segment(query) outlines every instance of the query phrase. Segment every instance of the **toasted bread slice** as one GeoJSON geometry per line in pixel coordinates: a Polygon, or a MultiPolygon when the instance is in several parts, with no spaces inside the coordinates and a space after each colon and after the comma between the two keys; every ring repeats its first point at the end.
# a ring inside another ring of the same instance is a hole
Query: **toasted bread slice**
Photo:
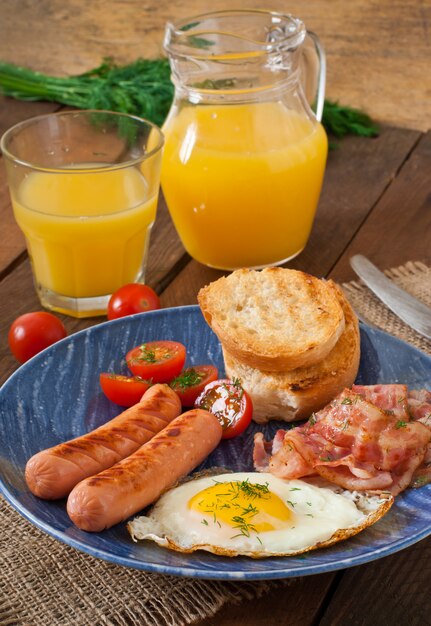
{"type": "Polygon", "coordinates": [[[357,318],[341,290],[334,286],[340,303],[343,309],[346,322],[345,329],[336,345],[326,358],[317,365],[280,372],[261,371],[240,363],[224,349],[225,371],[230,378],[239,378],[244,388],[251,395],[253,403],[253,419],[257,422],[266,422],[270,420],[278,419],[290,422],[309,417],[312,413],[321,409],[346,387],[350,388],[356,377],[359,365],[360,353],[360,339],[357,318]]]}
{"type": "Polygon", "coordinates": [[[198,300],[205,319],[229,354],[248,366],[274,371],[280,371],[314,364],[326,357],[335,345],[344,329],[344,315],[332,283],[299,271],[280,268],[267,268],[261,271],[242,269],[219,279],[200,290],[198,300]]]}

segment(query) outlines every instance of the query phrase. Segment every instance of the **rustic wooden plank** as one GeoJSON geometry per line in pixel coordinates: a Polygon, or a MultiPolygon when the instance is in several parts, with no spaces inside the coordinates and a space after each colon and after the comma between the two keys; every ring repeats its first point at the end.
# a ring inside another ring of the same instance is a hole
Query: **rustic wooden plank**
{"type": "MultiPolygon", "coordinates": [[[[10,127],[19,122],[34,116],[50,113],[58,110],[60,107],[57,103],[41,102],[33,102],[21,101],[5,97],[0,95],[0,136],[10,127]]],[[[0,53],[0,59],[2,58],[0,53]]]]}
{"type": "Polygon", "coordinates": [[[396,176],[399,169],[420,137],[419,133],[402,129],[383,127],[380,136],[374,139],[366,139],[355,137],[347,137],[338,143],[338,149],[330,151],[321,198],[310,239],[304,251],[288,266],[320,276],[326,276],[339,258],[340,251],[344,249],[366,218],[374,205],[396,176]]]}
{"type": "Polygon", "coordinates": [[[431,623],[431,596],[430,589],[431,567],[431,537],[403,551],[372,563],[345,571],[331,602],[319,624],[323,626],[376,626],[403,625],[420,626],[431,623]]]}
{"type": "Polygon", "coordinates": [[[214,617],[205,620],[205,626],[217,626],[224,624],[231,626],[272,626],[276,625],[285,626],[306,626],[314,624],[315,617],[319,610],[322,600],[328,592],[334,580],[335,574],[331,573],[289,580],[287,585],[281,588],[276,587],[262,597],[253,601],[245,608],[244,603],[237,605],[229,604],[222,608],[214,617]]]}
{"type": "Polygon", "coordinates": [[[367,256],[382,269],[403,264],[410,260],[420,260],[431,263],[431,179],[429,173],[431,169],[431,130],[420,141],[408,160],[403,166],[396,179],[378,203],[370,216],[346,250],[331,275],[335,280],[348,281],[355,276],[349,265],[348,259],[354,254],[361,253],[367,256]]]}
{"type": "Polygon", "coordinates": [[[145,279],[147,283],[160,291],[164,288],[164,282],[166,278],[178,264],[180,264],[188,258],[173,224],[162,193],[160,193],[156,220],[151,233],[147,270],[145,279]]]}
{"type": "MultiPolygon", "coordinates": [[[[431,45],[429,34],[431,6],[422,0],[357,0],[352,3],[334,0],[329,4],[324,0],[291,0],[288,5],[282,0],[248,0],[246,7],[291,12],[304,20],[308,28],[319,34],[326,49],[328,61],[328,95],[344,103],[365,108],[372,116],[390,123],[425,130],[429,128],[431,113],[428,76],[431,45]]],[[[112,56],[120,62],[128,62],[139,56],[157,56],[161,54],[165,22],[211,10],[226,9],[226,0],[190,0],[183,4],[162,0],[122,0],[120,11],[118,1],[90,2],[83,0],[41,0],[34,2],[16,0],[1,3],[0,36],[0,58],[54,74],[62,75],[82,72],[98,65],[104,56],[112,56]]]]}

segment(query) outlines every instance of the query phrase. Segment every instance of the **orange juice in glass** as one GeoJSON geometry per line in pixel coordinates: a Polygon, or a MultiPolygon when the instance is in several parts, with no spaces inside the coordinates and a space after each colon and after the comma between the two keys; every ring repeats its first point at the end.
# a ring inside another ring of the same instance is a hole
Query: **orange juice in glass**
{"type": "Polygon", "coordinates": [[[156,215],[163,137],[159,129],[146,121],[121,114],[85,111],[55,114],[32,119],[9,130],[2,138],[2,147],[6,162],[14,215],[25,236],[33,270],[36,288],[42,304],[48,308],[79,317],[103,314],[111,294],[124,283],[143,281],[150,233],[156,215]]]}
{"type": "Polygon", "coordinates": [[[162,186],[173,221],[186,249],[196,260],[213,267],[230,270],[242,267],[261,267],[284,263],[301,252],[310,234],[321,190],[327,155],[327,137],[318,119],[322,114],[324,85],[324,53],[316,37],[307,33],[301,21],[291,16],[263,11],[226,11],[199,16],[166,28],[165,46],[169,55],[176,89],[174,102],[163,129],[166,140],[162,168],[162,186]],[[307,97],[316,100],[316,114],[309,108],[307,97]]]}

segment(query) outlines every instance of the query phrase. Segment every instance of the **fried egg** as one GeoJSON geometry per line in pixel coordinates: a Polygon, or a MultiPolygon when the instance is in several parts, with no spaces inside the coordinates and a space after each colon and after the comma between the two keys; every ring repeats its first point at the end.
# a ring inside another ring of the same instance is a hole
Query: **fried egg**
{"type": "Polygon", "coordinates": [[[388,511],[393,502],[392,495],[373,496],[343,491],[337,493],[330,487],[320,487],[302,480],[284,480],[267,473],[241,473],[230,473],[193,479],[164,493],[147,515],[138,517],[128,523],[128,530],[134,540],[152,540],[161,546],[182,552],[204,550],[227,556],[245,555],[255,558],[300,554],[307,551],[329,545],[354,535],[375,522],[388,511]]]}

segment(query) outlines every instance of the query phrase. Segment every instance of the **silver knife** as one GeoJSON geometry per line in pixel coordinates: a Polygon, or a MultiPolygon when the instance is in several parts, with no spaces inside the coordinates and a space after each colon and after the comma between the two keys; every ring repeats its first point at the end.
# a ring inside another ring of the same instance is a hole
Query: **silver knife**
{"type": "Polygon", "coordinates": [[[363,281],[376,295],[390,309],[401,319],[421,334],[430,339],[431,339],[431,309],[422,302],[405,291],[388,278],[372,263],[367,258],[359,254],[351,257],[350,262],[351,266],[355,272],[363,281]]]}

